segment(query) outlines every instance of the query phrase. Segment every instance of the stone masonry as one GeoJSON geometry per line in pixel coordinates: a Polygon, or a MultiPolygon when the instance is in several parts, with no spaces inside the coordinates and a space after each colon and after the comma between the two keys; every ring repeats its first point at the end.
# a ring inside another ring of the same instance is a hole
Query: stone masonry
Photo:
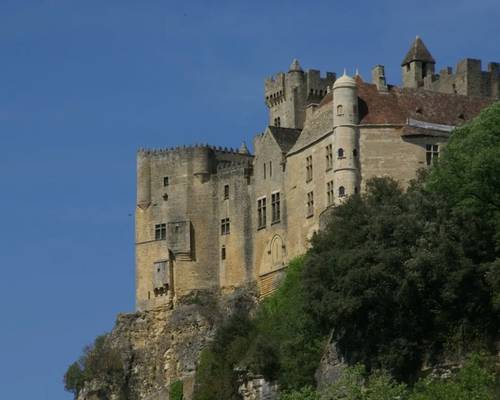
{"type": "Polygon", "coordinates": [[[500,69],[498,63],[490,63],[487,71],[481,71],[481,61],[468,59],[459,62],[456,71],[446,68],[435,75],[435,59],[418,36],[402,62],[402,88],[387,84],[383,65],[376,65],[372,71],[372,83],[364,82],[360,75],[339,77],[329,71],[323,78],[317,70],[303,71],[298,61],[294,59],[287,73],[279,73],[265,81],[265,103],[269,110],[269,125],[254,138],[253,156],[244,144],[239,150],[202,145],[169,149],[139,150],[137,157],[136,259],[136,302],[138,311],[163,306],[174,307],[178,300],[197,291],[218,291],[228,294],[241,287],[256,284],[263,297],[277,288],[289,261],[307,250],[309,240],[329,210],[348,196],[363,191],[367,180],[377,176],[391,176],[406,185],[421,168],[428,168],[439,156],[453,129],[471,119],[500,96],[500,69]]]}

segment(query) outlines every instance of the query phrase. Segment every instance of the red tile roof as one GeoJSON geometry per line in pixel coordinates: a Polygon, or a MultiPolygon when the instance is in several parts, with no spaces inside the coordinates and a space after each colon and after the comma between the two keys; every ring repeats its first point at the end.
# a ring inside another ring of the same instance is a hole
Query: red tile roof
{"type": "MultiPolygon", "coordinates": [[[[441,93],[420,89],[412,89],[390,86],[388,92],[381,92],[372,84],[365,83],[358,76],[357,80],[358,88],[360,124],[390,124],[405,125],[408,118],[434,123],[458,126],[478,115],[483,108],[496,101],[492,98],[483,98],[441,93]]],[[[332,102],[332,94],[330,93],[322,100],[320,107],[332,102]]]]}

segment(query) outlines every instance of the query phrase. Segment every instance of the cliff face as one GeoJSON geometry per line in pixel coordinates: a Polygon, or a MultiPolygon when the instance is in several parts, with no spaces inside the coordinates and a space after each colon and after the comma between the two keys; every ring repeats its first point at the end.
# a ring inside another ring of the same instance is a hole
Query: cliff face
{"type": "Polygon", "coordinates": [[[196,365],[202,350],[212,339],[218,326],[236,309],[241,307],[252,308],[256,303],[256,298],[248,290],[221,297],[213,294],[205,294],[184,300],[172,309],[162,307],[148,311],[119,315],[114,328],[107,338],[108,345],[120,353],[124,367],[124,386],[118,387],[98,379],[88,382],[78,395],[77,400],[162,400],[169,399],[169,389],[172,382],[181,381],[185,400],[192,398],[196,365]]]}

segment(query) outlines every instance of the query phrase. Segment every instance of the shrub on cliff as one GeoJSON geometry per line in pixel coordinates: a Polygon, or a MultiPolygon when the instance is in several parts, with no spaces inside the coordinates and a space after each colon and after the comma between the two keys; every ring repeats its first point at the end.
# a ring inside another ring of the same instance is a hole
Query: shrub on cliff
{"type": "Polygon", "coordinates": [[[386,368],[400,378],[408,379],[420,368],[423,356],[438,356],[446,346],[463,351],[473,342],[489,343],[498,335],[500,321],[500,102],[483,111],[475,120],[454,132],[437,165],[405,192],[390,178],[379,178],[368,181],[366,194],[351,197],[334,211],[328,228],[314,237],[304,271],[306,306],[325,334],[333,328],[334,337],[349,362],[362,362],[369,368],[386,368]]]}
{"type": "Polygon", "coordinates": [[[254,321],[256,336],[253,340],[245,359],[247,367],[253,371],[262,374],[269,380],[277,381],[282,389],[298,388],[308,385],[315,385],[314,374],[317,368],[324,345],[324,337],[305,308],[303,281],[303,258],[298,258],[291,261],[288,267],[286,278],[279,289],[262,303],[258,310],[254,321]]]}
{"type": "Polygon", "coordinates": [[[122,391],[125,381],[125,374],[123,364],[119,352],[111,347],[107,341],[107,335],[101,335],[96,338],[93,345],[85,347],[82,355],[79,360],[71,365],[64,376],[64,382],[66,390],[75,394],[76,397],[86,383],[97,381],[104,386],[119,392],[122,391]]]}

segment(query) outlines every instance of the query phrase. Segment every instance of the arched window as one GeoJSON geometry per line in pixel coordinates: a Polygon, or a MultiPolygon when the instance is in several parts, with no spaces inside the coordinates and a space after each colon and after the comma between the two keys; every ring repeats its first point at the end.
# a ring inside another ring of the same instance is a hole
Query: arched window
{"type": "Polygon", "coordinates": [[[344,197],[345,195],[345,188],[342,186],[340,186],[338,190],[338,193],[339,197],[344,197]]]}
{"type": "Polygon", "coordinates": [[[342,116],[343,114],[343,107],[342,105],[338,105],[337,108],[337,116],[342,116]]]}
{"type": "Polygon", "coordinates": [[[338,154],[338,158],[343,158],[344,156],[344,152],[343,148],[339,148],[337,152],[338,154]]]}

